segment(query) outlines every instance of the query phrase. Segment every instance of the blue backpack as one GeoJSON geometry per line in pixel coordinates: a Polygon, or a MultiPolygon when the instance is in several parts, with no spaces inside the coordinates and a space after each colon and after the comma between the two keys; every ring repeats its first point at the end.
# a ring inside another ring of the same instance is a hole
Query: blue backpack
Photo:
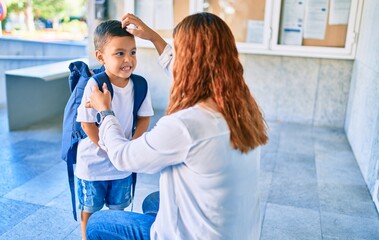
{"type": "MultiPolygon", "coordinates": [[[[64,111],[62,139],[62,159],[67,162],[68,179],[70,188],[72,205],[74,218],[77,222],[75,195],[74,170],[74,164],[76,164],[77,149],[79,141],[87,137],[81,126],[81,122],[76,122],[77,114],[77,109],[81,102],[86,84],[91,77],[95,79],[101,91],[104,82],[106,84],[113,98],[113,89],[110,81],[104,70],[105,70],[104,66],[92,70],[95,74],[93,77],[87,64],[81,61],[71,62],[69,66],[70,72],[68,80],[71,94],[64,111]]],[[[134,133],[136,127],[137,113],[143,102],[146,96],[147,90],[147,83],[145,79],[138,75],[132,74],[130,78],[133,81],[134,91],[133,122],[133,128],[132,133],[134,133]]],[[[132,200],[134,196],[137,177],[136,173],[132,173],[132,200]]]]}

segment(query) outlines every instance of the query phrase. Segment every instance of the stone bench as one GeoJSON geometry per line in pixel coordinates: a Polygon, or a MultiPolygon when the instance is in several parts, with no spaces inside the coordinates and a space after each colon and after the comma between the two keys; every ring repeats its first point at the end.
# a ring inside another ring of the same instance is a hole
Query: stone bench
{"type": "Polygon", "coordinates": [[[75,59],[66,61],[13,70],[7,71],[5,73],[6,88],[7,108],[8,114],[9,130],[19,130],[57,115],[63,114],[64,108],[70,95],[68,83],[69,70],[68,67],[71,61],[81,60],[88,63],[88,59],[75,59]]]}

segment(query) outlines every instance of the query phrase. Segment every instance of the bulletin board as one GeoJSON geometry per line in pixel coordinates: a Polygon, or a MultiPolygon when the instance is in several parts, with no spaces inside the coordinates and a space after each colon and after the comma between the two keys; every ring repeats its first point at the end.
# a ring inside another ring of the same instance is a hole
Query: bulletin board
{"type": "Polygon", "coordinates": [[[225,21],[231,29],[237,42],[245,42],[246,40],[247,28],[248,20],[259,20],[264,21],[265,15],[265,10],[266,0],[231,0],[227,1],[213,0],[208,0],[209,5],[208,9],[204,9],[207,11],[217,15],[225,21]],[[229,10],[234,9],[234,13],[228,13],[228,7],[229,10]]]}
{"type": "MultiPolygon", "coordinates": [[[[348,25],[346,24],[333,24],[333,25],[329,23],[330,13],[330,2],[329,0],[327,8],[329,11],[327,12],[325,30],[323,39],[309,38],[302,38],[301,35],[297,38],[295,45],[299,44],[302,46],[328,47],[345,48],[348,25]]],[[[288,9],[286,10],[282,7],[281,12],[282,15],[280,24],[282,30],[283,26],[283,18],[288,17],[289,20],[294,11],[290,11],[293,9],[288,9]],[[287,13],[286,17],[282,16],[286,13],[287,13]]],[[[295,4],[299,6],[300,2],[301,1],[293,3],[289,0],[290,4],[295,4]]],[[[285,0],[282,0],[283,7],[285,0]]],[[[292,7],[296,9],[296,6],[292,7]]],[[[296,30],[296,27],[292,28],[296,30]]],[[[280,40],[278,42],[280,45],[280,40]]],[[[300,12],[296,12],[297,14],[300,12]]],[[[287,44],[291,45],[290,43],[287,44]]],[[[279,33],[282,34],[282,32],[279,33]]]]}
{"type": "Polygon", "coordinates": [[[321,40],[315,39],[303,39],[303,45],[306,46],[314,46],[333,47],[340,47],[344,48],[345,46],[346,39],[347,33],[347,25],[329,25],[329,24],[326,26],[325,39],[321,40]]]}

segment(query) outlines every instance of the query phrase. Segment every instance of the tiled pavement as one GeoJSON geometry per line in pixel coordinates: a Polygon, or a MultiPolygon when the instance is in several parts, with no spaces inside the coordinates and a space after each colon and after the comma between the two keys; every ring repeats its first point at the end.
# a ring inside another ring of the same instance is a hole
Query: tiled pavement
{"type": "MultiPolygon", "coordinates": [[[[332,240],[338,239],[363,240],[379,239],[379,217],[344,133],[342,129],[318,128],[297,124],[283,123],[269,123],[270,143],[262,148],[261,171],[261,190],[263,226],[261,240],[323,239],[332,240]]],[[[81,239],[79,223],[74,221],[72,217],[65,163],[60,158],[61,116],[21,131],[8,132],[6,111],[3,107],[0,112],[0,240],[69,239],[81,239]]],[[[141,211],[141,200],[149,193],[158,189],[158,175],[147,175],[139,174],[134,211],[141,211]]],[[[157,116],[161,116],[162,112],[158,112],[157,116]]],[[[159,117],[155,117],[153,123],[159,117]]]]}

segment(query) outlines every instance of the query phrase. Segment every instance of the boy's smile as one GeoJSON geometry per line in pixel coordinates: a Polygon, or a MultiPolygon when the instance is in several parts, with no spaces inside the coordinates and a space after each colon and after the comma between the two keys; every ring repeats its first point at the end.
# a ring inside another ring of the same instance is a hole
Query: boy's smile
{"type": "Polygon", "coordinates": [[[122,67],[121,70],[124,71],[131,71],[132,69],[132,67],[130,66],[124,66],[126,67],[122,67]]]}

